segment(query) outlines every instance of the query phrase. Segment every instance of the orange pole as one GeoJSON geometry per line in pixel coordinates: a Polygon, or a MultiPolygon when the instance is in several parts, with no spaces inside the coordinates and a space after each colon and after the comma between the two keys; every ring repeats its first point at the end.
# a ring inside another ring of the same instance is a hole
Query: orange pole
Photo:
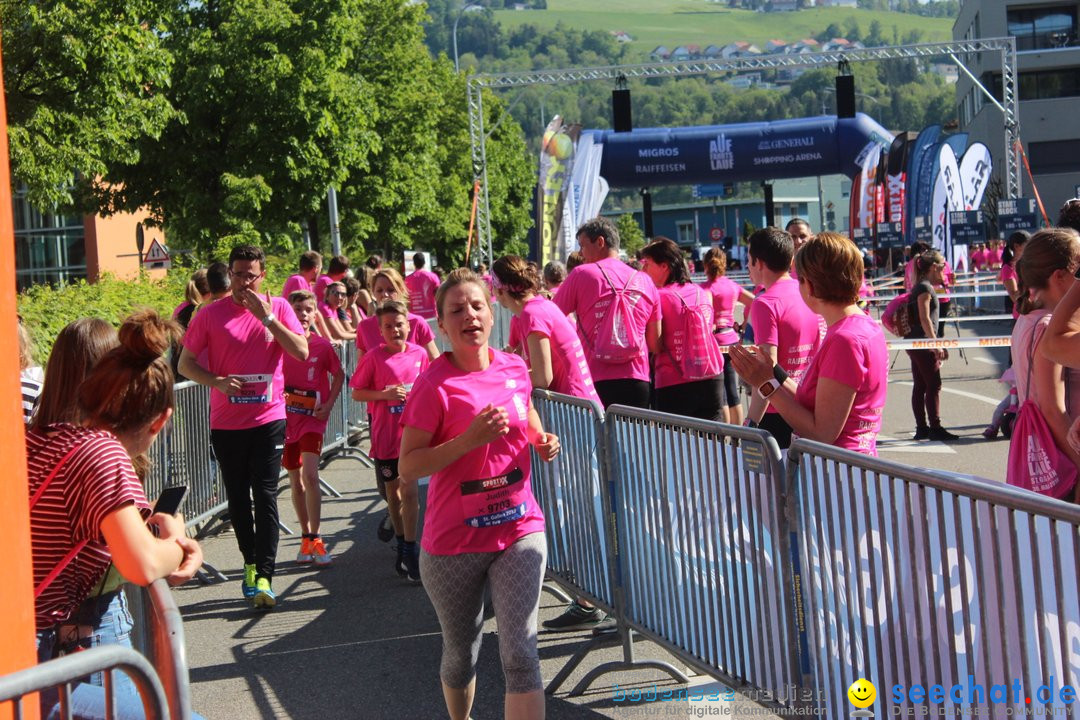
{"type": "MultiPolygon", "coordinates": [[[[22,427],[20,368],[18,355],[9,344],[9,351],[0,354],[0,427],[8,428],[8,432],[0,433],[0,453],[7,469],[0,477],[0,547],[5,548],[0,560],[0,573],[4,579],[0,587],[0,675],[36,664],[35,624],[29,524],[29,499],[24,434],[14,429],[22,427]]],[[[2,61],[0,61],[0,337],[16,338],[17,316],[15,282],[14,238],[5,97],[2,82],[2,61]]],[[[36,720],[39,716],[36,699],[32,698],[23,701],[24,717],[36,720]]],[[[9,720],[13,715],[10,703],[0,708],[0,720],[9,720]]]]}
{"type": "Polygon", "coordinates": [[[475,223],[478,204],[478,197],[481,185],[480,180],[476,180],[474,184],[472,207],[470,217],[470,224],[467,239],[465,262],[468,267],[473,234],[475,227],[475,223]]]}

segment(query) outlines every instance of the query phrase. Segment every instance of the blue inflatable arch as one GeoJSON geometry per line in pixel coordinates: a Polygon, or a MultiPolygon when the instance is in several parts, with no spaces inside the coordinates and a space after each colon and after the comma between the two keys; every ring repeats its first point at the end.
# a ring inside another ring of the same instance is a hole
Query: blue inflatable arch
{"type": "Polygon", "coordinates": [[[860,113],[853,118],[826,116],[778,121],[695,127],[640,129],[619,133],[609,130],[592,130],[593,143],[604,145],[600,173],[612,187],[651,187],[667,185],[705,184],[842,174],[853,177],[859,172],[865,149],[872,143],[888,148],[893,135],[869,117],[860,113]]]}

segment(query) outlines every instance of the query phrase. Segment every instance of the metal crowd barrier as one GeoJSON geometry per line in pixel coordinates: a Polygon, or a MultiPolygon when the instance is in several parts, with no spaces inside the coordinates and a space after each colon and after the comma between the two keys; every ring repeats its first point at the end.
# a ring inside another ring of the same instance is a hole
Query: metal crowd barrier
{"type": "Polygon", "coordinates": [[[1026,714],[1069,715],[1076,709],[1061,698],[1063,686],[1080,687],[1080,600],[1080,507],[993,482],[906,466],[800,439],[789,450],[786,494],[793,502],[795,589],[801,589],[800,638],[801,687],[814,689],[821,708],[848,709],[847,689],[856,679],[866,678],[879,689],[872,709],[876,717],[909,716],[931,709],[932,714],[995,717],[1026,714]],[[943,697],[929,699],[931,685],[944,688],[943,697]],[[925,693],[911,697],[912,686],[922,686],[925,693]]]}
{"type": "Polygon", "coordinates": [[[763,431],[618,406],[609,407],[605,422],[609,464],[615,487],[614,515],[618,533],[617,556],[625,599],[622,614],[626,624],[695,667],[735,688],[751,687],[764,690],[784,702],[796,677],[796,655],[787,531],[782,508],[784,475],[776,440],[763,431]]]}
{"type": "Polygon", "coordinates": [[[532,487],[546,518],[548,545],[548,576],[564,589],[593,603],[611,615],[614,611],[614,567],[609,558],[605,520],[610,514],[608,490],[602,476],[603,409],[596,402],[536,389],[531,398],[545,428],[557,428],[562,450],[553,463],[533,462],[532,487]]]}
{"type": "MultiPolygon", "coordinates": [[[[98,672],[104,672],[106,699],[111,695],[111,670],[121,670],[131,677],[139,693],[147,718],[167,720],[171,717],[161,682],[147,659],[132,649],[114,645],[101,645],[5,675],[0,676],[0,704],[12,702],[13,717],[17,719],[24,716],[23,697],[52,688],[58,688],[60,697],[60,717],[64,720],[73,718],[72,697],[73,685],[77,685],[80,679],[98,672]]],[[[107,702],[106,717],[112,720],[118,717],[117,707],[107,702]]],[[[38,702],[34,695],[30,701],[38,702]]]]}
{"type": "Polygon", "coordinates": [[[181,614],[166,580],[160,579],[143,588],[128,587],[133,590],[132,595],[131,609],[135,624],[132,637],[135,648],[151,662],[161,682],[168,705],[170,717],[176,720],[190,720],[192,709],[184,630],[181,614]]]}

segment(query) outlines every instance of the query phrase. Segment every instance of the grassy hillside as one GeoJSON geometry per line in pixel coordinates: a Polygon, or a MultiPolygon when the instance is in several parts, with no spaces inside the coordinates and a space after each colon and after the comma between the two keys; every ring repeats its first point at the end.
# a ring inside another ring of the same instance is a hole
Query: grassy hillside
{"type": "Polygon", "coordinates": [[[643,59],[658,45],[673,47],[684,44],[698,44],[703,48],[710,44],[722,45],[737,40],[746,40],[761,46],[770,39],[793,41],[821,32],[832,22],[843,28],[846,19],[855,18],[864,37],[874,19],[881,23],[883,36],[892,39],[894,26],[899,37],[915,29],[923,31],[923,42],[944,41],[951,38],[952,19],[930,18],[909,14],[838,8],[817,8],[788,13],[761,13],[745,10],[730,10],[719,3],[697,0],[548,0],[548,10],[499,10],[494,15],[506,30],[528,22],[542,28],[552,28],[560,21],[572,27],[585,30],[623,30],[635,39],[630,45],[635,59],[643,59]]]}

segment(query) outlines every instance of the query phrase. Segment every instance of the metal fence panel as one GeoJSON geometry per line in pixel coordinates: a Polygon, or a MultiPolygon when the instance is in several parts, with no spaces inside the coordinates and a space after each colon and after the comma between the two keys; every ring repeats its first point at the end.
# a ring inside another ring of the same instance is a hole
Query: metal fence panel
{"type": "Polygon", "coordinates": [[[878,717],[913,714],[929,708],[944,714],[980,713],[991,718],[1045,708],[1046,714],[1069,712],[1059,694],[1065,684],[1076,688],[1080,677],[1080,608],[1078,602],[1080,547],[1080,507],[998,484],[905,466],[799,439],[789,453],[789,491],[798,504],[802,583],[807,621],[803,645],[812,652],[804,683],[815,687],[825,708],[848,708],[847,689],[857,679],[866,678],[879,689],[873,710],[878,717]],[[944,687],[942,702],[912,700],[908,691],[914,685],[944,687]],[[1053,686],[1052,702],[1044,704],[1040,686],[1053,686]]]}
{"type": "Polygon", "coordinates": [[[605,518],[608,513],[608,492],[601,476],[603,469],[602,438],[603,409],[595,402],[536,389],[531,397],[545,429],[559,435],[562,451],[552,463],[543,463],[533,457],[532,487],[546,518],[549,576],[575,594],[585,597],[608,613],[614,612],[613,571],[605,529],[605,518]]]}
{"type": "Polygon", "coordinates": [[[184,514],[189,526],[223,512],[227,506],[224,490],[218,482],[218,469],[211,450],[209,412],[209,388],[189,381],[174,386],[175,402],[173,415],[150,450],[151,468],[144,483],[147,495],[151,499],[156,498],[165,486],[181,484],[189,486],[184,505],[184,514]]]}
{"type": "Polygon", "coordinates": [[[619,563],[626,601],[623,613],[629,624],[687,660],[736,687],[746,683],[767,691],[783,704],[789,703],[796,667],[790,571],[782,505],[783,472],[776,442],[765,432],[659,413],[614,406],[608,409],[606,424],[608,455],[616,485],[614,506],[619,545],[619,563]]]}

